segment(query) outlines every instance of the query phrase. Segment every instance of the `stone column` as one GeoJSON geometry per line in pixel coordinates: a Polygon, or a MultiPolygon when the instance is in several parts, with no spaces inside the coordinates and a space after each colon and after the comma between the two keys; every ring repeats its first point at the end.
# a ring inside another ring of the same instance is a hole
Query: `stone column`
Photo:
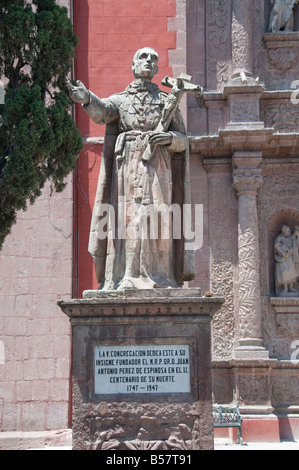
{"type": "Polygon", "coordinates": [[[245,127],[250,130],[257,129],[257,130],[264,129],[264,122],[261,121],[260,112],[260,101],[261,97],[264,92],[264,86],[258,83],[259,80],[254,78],[253,73],[253,50],[252,46],[253,42],[253,32],[252,28],[253,20],[253,7],[252,0],[232,0],[232,28],[231,32],[232,54],[232,73],[231,78],[224,87],[223,93],[223,97],[227,99],[229,111],[229,121],[226,127],[227,130],[243,130],[245,127]]]}
{"type": "Polygon", "coordinates": [[[234,350],[234,358],[268,358],[268,353],[262,345],[261,330],[261,305],[260,284],[259,263],[260,259],[259,246],[258,218],[257,211],[257,192],[262,182],[262,178],[260,166],[262,160],[262,156],[260,152],[236,152],[233,157],[234,169],[233,173],[234,185],[238,195],[238,247],[239,269],[238,295],[239,303],[239,313],[236,324],[236,342],[234,350]]]}
{"type": "Polygon", "coordinates": [[[232,5],[232,65],[233,73],[232,78],[241,77],[242,81],[246,81],[246,77],[251,77],[253,72],[252,41],[252,0],[233,0],[232,5]]]}

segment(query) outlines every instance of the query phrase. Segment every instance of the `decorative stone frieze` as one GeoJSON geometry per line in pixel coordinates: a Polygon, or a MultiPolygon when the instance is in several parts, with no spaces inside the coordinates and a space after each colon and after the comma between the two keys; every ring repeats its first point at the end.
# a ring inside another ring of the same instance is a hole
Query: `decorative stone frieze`
{"type": "Polygon", "coordinates": [[[278,330],[279,335],[289,338],[294,338],[299,337],[299,298],[285,297],[275,297],[270,299],[276,313],[276,319],[278,330]]]}
{"type": "Polygon", "coordinates": [[[299,51],[299,32],[283,32],[279,33],[266,33],[264,36],[264,40],[266,47],[268,51],[268,55],[272,66],[279,71],[286,72],[292,68],[298,63],[299,51]]]}

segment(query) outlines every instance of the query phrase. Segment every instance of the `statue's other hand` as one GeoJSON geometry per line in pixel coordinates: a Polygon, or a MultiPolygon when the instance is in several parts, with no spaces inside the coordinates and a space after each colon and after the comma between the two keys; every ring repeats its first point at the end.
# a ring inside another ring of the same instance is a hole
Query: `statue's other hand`
{"type": "Polygon", "coordinates": [[[73,85],[70,81],[67,82],[67,86],[69,90],[69,94],[72,100],[78,103],[85,105],[89,104],[90,98],[90,96],[88,91],[85,86],[82,82],[78,80],[77,85],[73,85]]]}
{"type": "Polygon", "coordinates": [[[172,134],[169,132],[162,132],[160,133],[156,133],[151,136],[149,140],[149,143],[153,146],[161,145],[162,146],[168,146],[172,144],[173,138],[172,134]]]}

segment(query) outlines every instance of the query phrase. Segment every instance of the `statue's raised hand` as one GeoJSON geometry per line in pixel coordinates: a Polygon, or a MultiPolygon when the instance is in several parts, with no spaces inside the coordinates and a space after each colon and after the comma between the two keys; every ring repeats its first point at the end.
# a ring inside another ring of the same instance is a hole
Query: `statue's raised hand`
{"type": "Polygon", "coordinates": [[[82,82],[78,80],[77,85],[73,85],[69,80],[67,83],[67,85],[71,99],[76,102],[85,105],[89,104],[90,98],[90,97],[89,93],[85,86],[82,82]]]}

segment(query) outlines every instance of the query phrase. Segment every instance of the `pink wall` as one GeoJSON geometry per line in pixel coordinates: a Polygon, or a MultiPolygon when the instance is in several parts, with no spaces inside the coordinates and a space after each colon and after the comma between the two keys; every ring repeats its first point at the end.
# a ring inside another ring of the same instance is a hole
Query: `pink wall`
{"type": "Polygon", "coordinates": [[[72,178],[62,194],[49,195],[49,187],[45,188],[41,197],[25,212],[19,214],[17,223],[6,240],[0,255],[0,340],[4,346],[4,357],[0,364],[0,431],[28,431],[57,429],[68,427],[69,423],[70,330],[68,320],[57,306],[57,299],[71,297],[72,279],[72,178]]]}

